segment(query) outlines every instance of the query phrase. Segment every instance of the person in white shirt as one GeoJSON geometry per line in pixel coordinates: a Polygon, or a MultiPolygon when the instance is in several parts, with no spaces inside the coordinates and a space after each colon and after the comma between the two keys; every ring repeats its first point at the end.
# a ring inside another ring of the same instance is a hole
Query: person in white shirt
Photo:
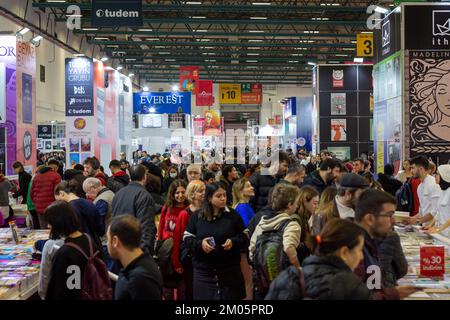
{"type": "Polygon", "coordinates": [[[441,233],[449,238],[450,234],[450,173],[450,165],[446,164],[438,167],[439,186],[443,191],[438,204],[438,212],[434,222],[436,223],[436,226],[428,229],[427,232],[432,233],[441,233]]]}
{"type": "Polygon", "coordinates": [[[419,199],[420,206],[419,209],[419,213],[411,218],[410,222],[414,224],[418,222],[419,224],[432,223],[438,211],[438,205],[442,192],[434,177],[428,174],[429,162],[424,156],[417,156],[411,160],[411,171],[414,178],[419,178],[421,182],[418,188],[417,192],[419,199]]]}

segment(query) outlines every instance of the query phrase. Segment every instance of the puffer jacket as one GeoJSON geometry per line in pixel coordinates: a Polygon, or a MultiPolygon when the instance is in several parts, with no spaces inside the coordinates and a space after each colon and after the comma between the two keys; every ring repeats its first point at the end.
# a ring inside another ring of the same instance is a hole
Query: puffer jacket
{"type": "Polygon", "coordinates": [[[250,203],[254,211],[254,212],[258,212],[267,205],[270,190],[277,184],[281,177],[274,177],[270,175],[262,175],[258,172],[252,175],[249,180],[252,185],[254,189],[255,195],[250,199],[250,203]]]}
{"type": "Polygon", "coordinates": [[[55,187],[61,182],[61,178],[59,174],[55,172],[49,167],[43,167],[38,173],[33,180],[31,192],[31,198],[34,204],[35,204],[36,210],[39,214],[43,214],[45,210],[51,203],[55,201],[54,194],[55,187]]]}
{"type": "Polygon", "coordinates": [[[122,188],[128,185],[130,181],[130,180],[129,176],[123,171],[119,171],[107,179],[107,186],[112,192],[116,193],[122,188]]]}
{"type": "Polygon", "coordinates": [[[367,287],[351,270],[339,257],[333,256],[311,256],[306,258],[303,264],[303,270],[306,287],[306,296],[312,299],[323,300],[367,300],[372,299],[372,295],[367,287]]]}
{"type": "Polygon", "coordinates": [[[379,255],[380,263],[384,271],[384,285],[387,287],[393,287],[397,285],[397,280],[403,277],[407,274],[408,268],[408,263],[405,257],[401,244],[399,235],[394,232],[392,234],[383,239],[377,240],[378,246],[378,251],[379,255]]]}
{"type": "Polygon", "coordinates": [[[318,169],[307,176],[304,181],[301,187],[306,186],[311,186],[316,189],[319,194],[323,194],[322,193],[329,185],[323,181],[319,173],[318,169]]]}

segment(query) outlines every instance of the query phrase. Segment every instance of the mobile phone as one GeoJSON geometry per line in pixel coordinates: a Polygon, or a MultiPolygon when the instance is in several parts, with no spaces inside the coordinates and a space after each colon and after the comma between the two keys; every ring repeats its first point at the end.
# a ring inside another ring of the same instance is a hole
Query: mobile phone
{"type": "Polygon", "coordinates": [[[208,244],[213,247],[217,246],[216,245],[215,241],[213,237],[211,237],[207,239],[208,244]]]}

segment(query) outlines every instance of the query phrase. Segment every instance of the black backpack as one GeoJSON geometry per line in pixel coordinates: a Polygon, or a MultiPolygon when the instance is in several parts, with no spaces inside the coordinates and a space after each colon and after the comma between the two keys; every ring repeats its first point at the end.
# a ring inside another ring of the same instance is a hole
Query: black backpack
{"type": "Polygon", "coordinates": [[[397,205],[397,211],[411,212],[413,208],[413,202],[414,204],[412,189],[408,179],[396,193],[397,205]]]}
{"type": "Polygon", "coordinates": [[[276,229],[264,231],[262,234],[257,237],[253,259],[253,273],[254,289],[261,295],[265,295],[269,289],[271,282],[285,269],[290,265],[288,258],[283,249],[283,236],[285,228],[293,219],[286,219],[276,229]]]}

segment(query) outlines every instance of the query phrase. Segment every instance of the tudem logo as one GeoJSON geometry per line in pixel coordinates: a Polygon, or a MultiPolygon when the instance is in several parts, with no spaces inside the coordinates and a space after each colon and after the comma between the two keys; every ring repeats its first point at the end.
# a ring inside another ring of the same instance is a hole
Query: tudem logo
{"type": "Polygon", "coordinates": [[[432,20],[433,26],[433,35],[436,36],[450,36],[450,10],[434,10],[432,14],[433,14],[432,20]]]}
{"type": "Polygon", "coordinates": [[[98,9],[96,12],[96,16],[100,18],[139,18],[140,14],[139,15],[139,11],[131,11],[119,9],[120,10],[111,10],[107,9],[103,10],[104,9],[98,9]]]}

